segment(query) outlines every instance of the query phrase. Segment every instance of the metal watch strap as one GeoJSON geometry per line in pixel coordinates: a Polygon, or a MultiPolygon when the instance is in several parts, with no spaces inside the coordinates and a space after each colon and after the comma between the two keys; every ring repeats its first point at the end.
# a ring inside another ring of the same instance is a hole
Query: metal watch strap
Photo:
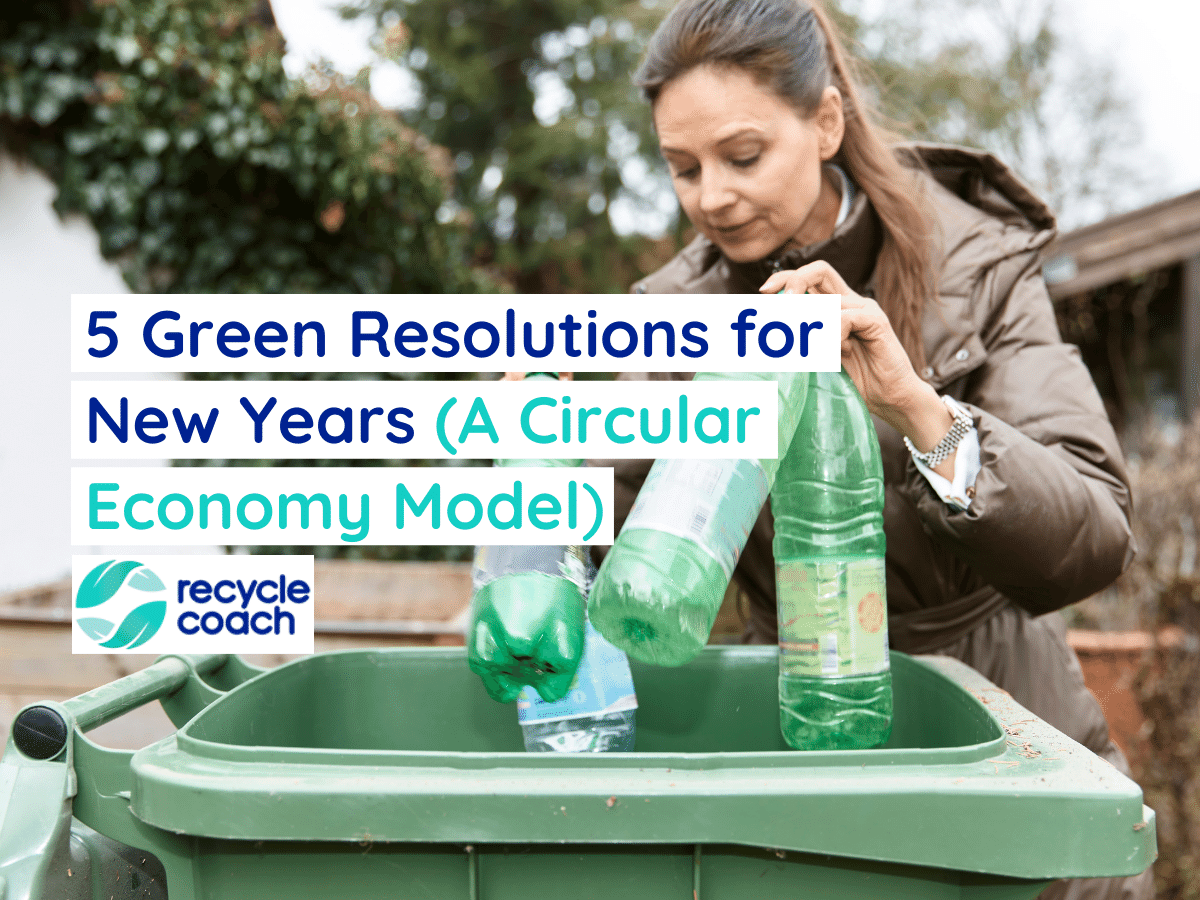
{"type": "Polygon", "coordinates": [[[954,451],[974,426],[972,417],[952,400],[948,397],[941,397],[954,419],[951,428],[944,438],[928,453],[920,453],[907,437],[902,438],[914,459],[931,469],[935,468],[954,451]]]}

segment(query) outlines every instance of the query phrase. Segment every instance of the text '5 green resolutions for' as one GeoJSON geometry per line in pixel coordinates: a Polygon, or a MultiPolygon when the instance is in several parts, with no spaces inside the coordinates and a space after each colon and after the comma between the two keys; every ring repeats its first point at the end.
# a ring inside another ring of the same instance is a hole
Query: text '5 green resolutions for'
{"type": "Polygon", "coordinates": [[[836,371],[840,365],[840,297],[828,295],[460,295],[343,296],[329,295],[73,295],[70,319],[72,372],[489,372],[502,371],[673,372],[836,371]]]}

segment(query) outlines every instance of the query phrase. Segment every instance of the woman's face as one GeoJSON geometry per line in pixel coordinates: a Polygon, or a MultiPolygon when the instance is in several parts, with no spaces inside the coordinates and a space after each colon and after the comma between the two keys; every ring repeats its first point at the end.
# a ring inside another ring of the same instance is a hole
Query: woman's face
{"type": "Polygon", "coordinates": [[[808,119],[742,69],[704,65],[666,83],[654,104],[653,115],[662,153],[669,166],[680,205],[694,226],[736,263],[761,259],[789,241],[803,246],[826,238],[832,233],[840,202],[839,192],[821,175],[821,163],[833,157],[840,146],[843,129],[840,93],[834,87],[827,88],[817,112],[808,119]]]}

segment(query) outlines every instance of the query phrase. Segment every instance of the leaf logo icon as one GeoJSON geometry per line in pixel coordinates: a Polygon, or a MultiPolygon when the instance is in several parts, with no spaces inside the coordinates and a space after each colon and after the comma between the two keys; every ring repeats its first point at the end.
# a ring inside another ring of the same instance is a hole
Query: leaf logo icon
{"type": "Polygon", "coordinates": [[[116,562],[111,560],[94,567],[82,581],[76,596],[75,606],[79,609],[93,608],[100,605],[113,597],[121,587],[129,573],[143,564],[136,561],[126,561],[116,562]]]}
{"type": "Polygon", "coordinates": [[[164,621],[167,607],[166,601],[152,601],[135,608],[129,613],[111,637],[99,645],[112,649],[132,649],[146,642],[155,634],[164,621]]]}
{"type": "MultiPolygon", "coordinates": [[[[138,561],[127,560],[121,561],[110,560],[93,568],[81,581],[75,600],[76,609],[89,609],[97,607],[111,599],[125,586],[143,592],[156,592],[166,590],[165,586],[158,575],[138,561]]],[[[79,618],[76,623],[92,639],[107,649],[132,649],[141,645],[153,637],[165,620],[167,603],[164,599],[141,604],[128,613],[116,629],[110,620],[98,617],[79,618]]]]}
{"type": "Polygon", "coordinates": [[[100,641],[113,631],[113,623],[107,619],[92,617],[91,618],[78,618],[77,623],[84,632],[95,641],[100,641]]]}

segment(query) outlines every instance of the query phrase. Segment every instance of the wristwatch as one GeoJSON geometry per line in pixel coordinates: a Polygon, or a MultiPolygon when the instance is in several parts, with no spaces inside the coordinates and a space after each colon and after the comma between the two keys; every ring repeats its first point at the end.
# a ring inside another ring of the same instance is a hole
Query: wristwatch
{"type": "Polygon", "coordinates": [[[920,453],[906,435],[903,439],[913,458],[933,470],[954,451],[975,425],[971,415],[951,397],[943,396],[942,399],[954,420],[949,431],[935,447],[927,453],[920,453]]]}

